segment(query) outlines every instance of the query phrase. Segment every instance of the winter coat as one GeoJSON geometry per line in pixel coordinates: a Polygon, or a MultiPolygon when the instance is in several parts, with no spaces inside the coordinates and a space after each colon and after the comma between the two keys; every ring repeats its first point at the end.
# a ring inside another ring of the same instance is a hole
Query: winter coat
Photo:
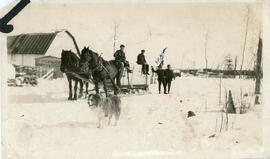
{"type": "Polygon", "coordinates": [[[174,76],[173,70],[167,69],[165,71],[165,77],[167,81],[173,81],[171,80],[175,77],[174,76]]]}
{"type": "Polygon", "coordinates": [[[121,50],[117,50],[114,54],[115,60],[122,61],[120,62],[125,62],[126,61],[126,57],[124,52],[121,50]]]}
{"type": "Polygon", "coordinates": [[[165,78],[165,70],[161,69],[156,70],[152,69],[153,72],[157,73],[158,76],[158,80],[164,80],[165,78]]]}
{"type": "Polygon", "coordinates": [[[147,63],[145,57],[143,53],[140,53],[137,57],[137,64],[141,64],[139,65],[143,64],[146,64],[147,63]]]}

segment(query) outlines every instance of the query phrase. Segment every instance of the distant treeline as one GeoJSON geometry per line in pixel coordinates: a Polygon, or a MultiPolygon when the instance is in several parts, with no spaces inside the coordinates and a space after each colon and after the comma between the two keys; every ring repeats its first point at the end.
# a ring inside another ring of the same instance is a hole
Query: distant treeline
{"type": "Polygon", "coordinates": [[[221,70],[203,69],[204,70],[198,69],[182,69],[181,72],[183,73],[190,74],[195,76],[206,75],[213,77],[220,77],[220,75],[221,73],[224,78],[233,78],[237,76],[241,76],[247,78],[255,78],[256,76],[256,74],[254,70],[221,70]]]}

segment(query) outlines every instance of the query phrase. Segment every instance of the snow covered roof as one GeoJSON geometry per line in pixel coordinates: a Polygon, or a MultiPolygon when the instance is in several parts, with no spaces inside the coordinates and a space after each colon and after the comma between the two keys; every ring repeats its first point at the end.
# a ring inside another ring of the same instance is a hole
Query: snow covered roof
{"type": "Polygon", "coordinates": [[[37,33],[25,34],[21,34],[13,36],[8,36],[7,39],[7,45],[8,53],[11,54],[35,54],[44,55],[48,49],[55,38],[57,32],[55,33],[37,33]]]}

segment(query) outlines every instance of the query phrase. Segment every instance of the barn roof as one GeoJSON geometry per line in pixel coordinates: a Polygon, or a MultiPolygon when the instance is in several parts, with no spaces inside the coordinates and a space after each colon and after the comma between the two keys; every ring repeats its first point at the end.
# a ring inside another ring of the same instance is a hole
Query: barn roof
{"type": "Polygon", "coordinates": [[[8,36],[7,39],[7,45],[8,53],[13,54],[33,54],[44,55],[48,49],[52,42],[54,40],[57,33],[58,32],[54,33],[39,33],[23,34],[12,36],[8,36]]]}

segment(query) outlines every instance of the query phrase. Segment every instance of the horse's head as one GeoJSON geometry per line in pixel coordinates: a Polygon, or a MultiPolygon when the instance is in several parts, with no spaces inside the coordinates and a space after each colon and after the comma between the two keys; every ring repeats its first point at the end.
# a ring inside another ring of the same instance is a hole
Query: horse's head
{"type": "Polygon", "coordinates": [[[84,47],[81,52],[81,54],[80,63],[84,63],[92,61],[92,51],[88,48],[90,47],[84,47]]]}
{"type": "Polygon", "coordinates": [[[79,62],[79,58],[77,57],[75,53],[74,53],[70,50],[62,50],[61,57],[61,62],[60,69],[62,72],[66,72],[68,68],[69,69],[73,69],[77,67],[78,67],[79,62]]]}
{"type": "Polygon", "coordinates": [[[84,47],[81,52],[80,64],[81,66],[86,65],[91,67],[95,67],[98,63],[99,56],[97,56],[99,55],[88,48],[90,47],[84,47]]]}

